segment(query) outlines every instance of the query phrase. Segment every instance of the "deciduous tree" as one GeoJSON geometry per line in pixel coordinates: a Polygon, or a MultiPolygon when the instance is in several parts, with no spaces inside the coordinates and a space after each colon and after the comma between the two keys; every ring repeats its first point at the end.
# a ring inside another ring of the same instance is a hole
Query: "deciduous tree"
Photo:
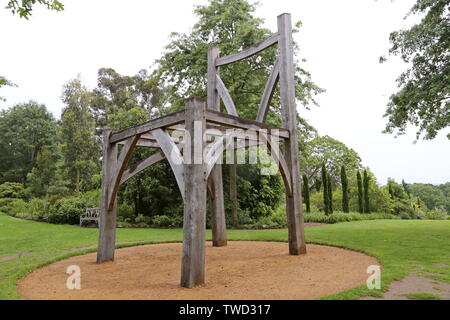
{"type": "MultiPolygon", "coordinates": [[[[388,120],[385,132],[400,135],[405,133],[407,126],[411,124],[418,127],[417,139],[422,135],[427,139],[433,139],[439,131],[445,130],[450,124],[450,2],[446,0],[418,0],[408,14],[424,14],[422,21],[406,30],[402,30],[391,33],[390,40],[392,45],[389,51],[391,55],[400,56],[410,67],[397,79],[399,91],[391,96],[385,116],[388,120]]],[[[446,136],[450,139],[450,133],[446,136]]]]}
{"type": "Polygon", "coordinates": [[[61,129],[62,151],[64,158],[64,164],[73,186],[74,190],[78,193],[80,190],[81,179],[90,180],[93,174],[99,171],[100,150],[100,146],[98,142],[95,138],[95,123],[93,115],[90,110],[92,95],[79,79],[75,79],[68,82],[64,87],[62,99],[66,106],[63,110],[61,118],[61,129]]]}
{"type": "Polygon", "coordinates": [[[33,101],[26,103],[17,105],[9,109],[0,112],[0,151],[0,184],[7,181],[25,183],[27,175],[32,169],[37,156],[43,148],[51,146],[55,143],[57,127],[56,122],[52,114],[48,112],[45,106],[33,101]]]}

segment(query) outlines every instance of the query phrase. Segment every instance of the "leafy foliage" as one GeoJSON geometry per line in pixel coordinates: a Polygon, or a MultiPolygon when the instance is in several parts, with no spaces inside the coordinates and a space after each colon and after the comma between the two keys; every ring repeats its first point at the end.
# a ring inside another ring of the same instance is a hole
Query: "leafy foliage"
{"type": "MultiPolygon", "coordinates": [[[[2,76],[0,76],[0,88],[4,86],[16,86],[16,85],[4,77],[2,76]]],[[[6,99],[1,96],[0,97],[0,101],[6,101],[6,99]]]]}
{"type": "Polygon", "coordinates": [[[431,210],[441,210],[450,214],[450,183],[436,186],[429,184],[409,184],[408,187],[410,191],[412,196],[420,198],[424,203],[427,208],[431,210]]]}
{"type": "Polygon", "coordinates": [[[10,198],[17,199],[24,198],[25,194],[25,190],[23,184],[12,182],[6,182],[0,185],[0,198],[10,198]]]}
{"type": "MultiPolygon", "coordinates": [[[[189,34],[172,33],[171,39],[162,58],[158,60],[155,75],[167,89],[166,100],[176,109],[183,108],[185,99],[193,96],[206,97],[207,52],[209,48],[218,47],[222,56],[230,54],[251,46],[269,36],[273,32],[263,27],[263,20],[252,16],[257,7],[244,0],[210,0],[207,5],[196,7],[194,11],[198,18],[198,22],[194,26],[189,34]]],[[[221,68],[221,77],[227,86],[234,101],[241,117],[255,119],[262,92],[275,59],[276,49],[272,48],[263,52],[258,56],[221,68]]],[[[313,96],[322,90],[311,81],[310,73],[299,67],[297,62],[296,75],[296,98],[306,105],[314,101],[313,96]]],[[[272,102],[272,110],[279,111],[279,99],[277,93],[272,102]]],[[[281,122],[277,114],[271,114],[267,120],[275,124],[281,122]]]]}
{"type": "MultiPolygon", "coordinates": [[[[301,150],[301,167],[303,172],[307,175],[310,180],[319,178],[321,165],[325,163],[326,170],[331,176],[334,184],[339,186],[341,182],[340,176],[342,165],[349,171],[357,170],[361,168],[361,159],[357,152],[350,148],[349,148],[343,143],[328,136],[316,136],[311,140],[304,142],[304,150],[301,150]]],[[[316,190],[321,188],[316,188],[316,190]]]]}
{"type": "Polygon", "coordinates": [[[61,130],[62,152],[64,156],[64,167],[68,172],[71,182],[74,187],[76,192],[80,191],[81,180],[90,180],[93,174],[99,171],[100,148],[98,143],[94,138],[96,125],[92,114],[89,109],[91,103],[92,97],[91,93],[82,85],[80,79],[76,79],[71,81],[64,86],[63,95],[62,99],[66,106],[62,112],[61,125],[61,130]]]}
{"type": "Polygon", "coordinates": [[[44,148],[52,146],[55,143],[57,127],[56,122],[51,113],[48,112],[45,106],[32,101],[26,103],[17,105],[9,109],[0,112],[0,150],[3,150],[0,154],[0,183],[7,181],[25,183],[28,174],[32,169],[38,155],[44,148]]]}
{"type": "Polygon", "coordinates": [[[44,5],[51,10],[60,11],[64,10],[64,5],[60,1],[56,0],[9,0],[6,9],[10,9],[13,14],[18,14],[22,18],[24,18],[28,20],[32,13],[33,6],[37,3],[44,5]]]}
{"type": "Polygon", "coordinates": [[[409,14],[424,14],[423,20],[408,30],[402,30],[391,33],[390,38],[392,46],[388,52],[392,55],[399,55],[403,60],[411,65],[409,69],[400,75],[397,81],[400,90],[391,96],[389,105],[385,115],[389,120],[384,132],[388,133],[404,134],[409,123],[418,127],[417,138],[424,134],[424,139],[433,139],[439,131],[448,127],[450,123],[450,6],[449,0],[417,0],[409,14]]]}

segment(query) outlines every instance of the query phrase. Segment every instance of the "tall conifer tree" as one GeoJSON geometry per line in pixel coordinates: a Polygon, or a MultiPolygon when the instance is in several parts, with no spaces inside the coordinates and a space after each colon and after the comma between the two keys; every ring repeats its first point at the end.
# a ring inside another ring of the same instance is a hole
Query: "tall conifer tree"
{"type": "Polygon", "coordinates": [[[366,169],[364,172],[364,213],[370,213],[369,192],[369,178],[368,174],[366,169]]]}
{"type": "Polygon", "coordinates": [[[348,213],[349,213],[349,206],[348,187],[348,183],[345,166],[342,166],[341,170],[341,174],[342,192],[343,196],[342,197],[342,202],[343,212],[348,213]]]}
{"type": "Polygon", "coordinates": [[[323,162],[322,169],[322,187],[323,191],[324,207],[324,211],[327,216],[330,212],[329,211],[329,206],[328,201],[329,203],[328,188],[328,182],[326,168],[324,163],[323,162]]]}
{"type": "Polygon", "coordinates": [[[309,183],[308,178],[306,174],[304,174],[303,177],[303,187],[304,199],[306,207],[306,212],[309,213],[311,212],[310,202],[309,183]]]}
{"type": "Polygon", "coordinates": [[[358,209],[359,213],[363,213],[364,212],[363,199],[363,190],[362,179],[360,171],[358,171],[357,174],[358,195],[358,209]]]}

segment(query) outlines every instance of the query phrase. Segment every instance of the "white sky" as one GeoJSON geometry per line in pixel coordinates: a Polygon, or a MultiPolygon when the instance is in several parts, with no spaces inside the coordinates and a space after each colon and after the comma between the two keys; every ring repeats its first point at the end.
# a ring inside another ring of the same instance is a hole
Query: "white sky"
{"type": "MultiPolygon", "coordinates": [[[[389,33],[409,25],[418,18],[403,19],[415,0],[347,0],[343,1],[327,0],[262,0],[255,16],[265,18],[267,27],[275,32],[277,15],[284,12],[291,12],[294,21],[302,20],[303,26],[300,33],[295,35],[296,41],[300,44],[302,56],[308,59],[305,68],[312,73],[313,80],[328,91],[317,98],[321,106],[308,111],[299,105],[300,114],[316,127],[321,135],[329,135],[355,149],[377,177],[379,182],[384,184],[389,176],[400,182],[403,177],[407,182],[442,183],[450,181],[450,142],[443,131],[434,141],[423,141],[413,144],[416,129],[411,128],[408,135],[396,139],[392,136],[382,134],[386,120],[383,116],[389,96],[396,91],[395,79],[406,67],[399,59],[391,58],[388,63],[380,65],[377,60],[389,50],[389,33]]],[[[63,0],[65,11],[59,13],[36,8],[30,20],[21,19],[0,8],[0,74],[18,84],[19,88],[1,88],[0,95],[7,98],[7,103],[0,103],[0,109],[32,99],[44,104],[59,118],[63,105],[60,99],[63,84],[80,73],[85,84],[92,88],[96,85],[97,70],[102,67],[112,67],[121,74],[133,75],[141,69],[149,68],[162,52],[170,32],[187,32],[196,20],[193,11],[194,4],[205,4],[205,0],[167,0],[163,1],[131,0],[63,0]]]]}

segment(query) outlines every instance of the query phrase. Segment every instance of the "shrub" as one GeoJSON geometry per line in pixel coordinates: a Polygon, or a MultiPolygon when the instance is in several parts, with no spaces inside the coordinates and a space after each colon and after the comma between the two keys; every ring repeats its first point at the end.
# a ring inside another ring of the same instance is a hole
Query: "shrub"
{"type": "Polygon", "coordinates": [[[142,225],[150,225],[151,223],[151,218],[143,215],[141,214],[140,214],[136,217],[135,221],[137,224],[142,225]]]}
{"type": "Polygon", "coordinates": [[[25,205],[20,212],[17,212],[16,217],[26,219],[37,221],[42,221],[44,218],[44,216],[47,211],[49,206],[48,201],[44,199],[34,198],[27,203],[25,203],[25,205]]]}
{"type": "Polygon", "coordinates": [[[390,214],[384,213],[373,213],[369,214],[351,213],[334,213],[328,216],[322,213],[313,213],[309,214],[305,214],[305,222],[324,223],[332,224],[337,223],[343,222],[358,221],[367,220],[388,219],[395,219],[396,217],[390,214]]]}
{"type": "Polygon", "coordinates": [[[50,223],[61,224],[78,224],[80,215],[84,213],[86,209],[92,207],[94,207],[98,204],[91,202],[88,198],[78,197],[67,197],[69,198],[58,199],[54,204],[50,206],[48,212],[44,216],[45,221],[50,223]]]}
{"type": "Polygon", "coordinates": [[[178,217],[158,216],[154,216],[152,220],[153,222],[152,224],[159,227],[180,227],[182,224],[182,217],[178,217]]]}
{"type": "Polygon", "coordinates": [[[27,211],[27,205],[25,201],[21,199],[9,198],[2,198],[4,199],[0,199],[0,211],[1,211],[6,214],[11,216],[16,217],[17,215],[27,211]]]}
{"type": "Polygon", "coordinates": [[[171,218],[167,216],[154,216],[153,219],[153,223],[155,226],[162,227],[172,227],[173,225],[172,221],[173,222],[171,218]]]}
{"type": "Polygon", "coordinates": [[[25,196],[25,190],[23,184],[12,182],[6,182],[0,185],[0,198],[13,198],[17,199],[24,198],[25,196]]]}
{"type": "Polygon", "coordinates": [[[0,212],[2,212],[8,215],[11,210],[11,203],[15,201],[16,201],[16,199],[10,198],[0,198],[0,212]]]}
{"type": "Polygon", "coordinates": [[[254,219],[252,219],[252,218],[249,211],[247,210],[242,210],[238,212],[238,223],[240,226],[245,225],[250,225],[254,223],[254,219]]]}
{"type": "Polygon", "coordinates": [[[134,206],[126,203],[123,203],[118,206],[117,212],[118,220],[125,221],[126,219],[130,219],[128,220],[133,221],[135,218],[134,212],[135,212],[134,206]]]}
{"type": "Polygon", "coordinates": [[[432,210],[425,213],[425,219],[430,220],[447,220],[449,216],[446,213],[434,210],[432,210]]]}
{"type": "Polygon", "coordinates": [[[409,214],[406,212],[401,212],[399,216],[402,220],[410,220],[411,218],[410,214],[409,214]]]}

